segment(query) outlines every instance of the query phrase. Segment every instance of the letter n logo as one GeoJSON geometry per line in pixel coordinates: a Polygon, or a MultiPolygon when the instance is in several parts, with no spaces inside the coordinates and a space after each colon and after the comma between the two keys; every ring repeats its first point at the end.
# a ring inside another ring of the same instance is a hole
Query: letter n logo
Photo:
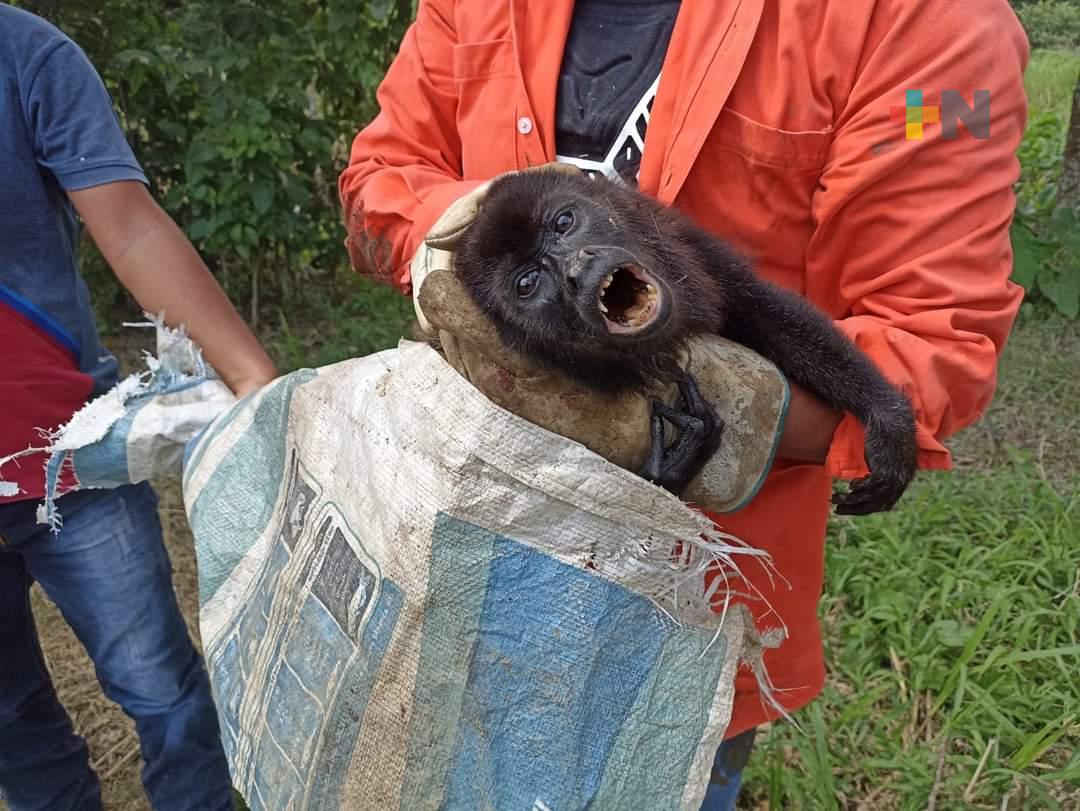
{"type": "Polygon", "coordinates": [[[958,133],[958,122],[962,122],[967,130],[977,139],[988,139],[990,128],[990,90],[976,90],[974,94],[973,105],[969,107],[965,99],[957,90],[943,90],[941,96],[941,118],[942,138],[955,139],[958,133]]]}

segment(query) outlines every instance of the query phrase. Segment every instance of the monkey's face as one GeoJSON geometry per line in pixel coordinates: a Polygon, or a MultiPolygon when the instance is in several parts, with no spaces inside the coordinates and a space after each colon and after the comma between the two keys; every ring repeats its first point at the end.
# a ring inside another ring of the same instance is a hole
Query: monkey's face
{"type": "Polygon", "coordinates": [[[467,232],[458,251],[458,268],[466,284],[497,323],[510,327],[529,343],[542,342],[557,336],[561,339],[589,339],[592,345],[641,347],[662,332],[671,315],[671,294],[648,244],[635,235],[617,201],[608,198],[606,182],[553,172],[509,176],[493,183],[479,217],[467,232]]]}

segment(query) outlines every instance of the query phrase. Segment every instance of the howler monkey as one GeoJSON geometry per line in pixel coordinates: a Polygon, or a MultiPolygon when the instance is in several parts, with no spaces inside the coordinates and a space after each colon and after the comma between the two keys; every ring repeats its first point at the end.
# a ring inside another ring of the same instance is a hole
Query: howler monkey
{"type": "Polygon", "coordinates": [[[678,212],[637,191],[603,180],[555,170],[509,174],[493,181],[480,213],[458,243],[456,266],[466,290],[491,318],[502,340],[514,350],[597,391],[615,393],[634,389],[646,394],[652,384],[677,382],[683,399],[682,411],[653,402],[653,449],[641,475],[678,495],[718,447],[723,426],[699,393],[693,378],[679,368],[677,357],[687,338],[714,333],[746,346],[774,363],[786,376],[837,409],[853,414],[865,427],[865,458],[871,474],[833,497],[840,514],[864,514],[891,509],[915,475],[914,417],[909,401],[833,323],[801,297],[755,276],[745,258],[678,212]],[[680,430],[674,445],[665,449],[662,418],[680,430]]]}

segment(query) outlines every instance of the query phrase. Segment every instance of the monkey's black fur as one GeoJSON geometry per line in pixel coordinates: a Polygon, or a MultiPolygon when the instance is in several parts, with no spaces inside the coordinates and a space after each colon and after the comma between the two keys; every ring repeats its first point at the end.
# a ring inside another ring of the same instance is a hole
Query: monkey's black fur
{"type": "Polygon", "coordinates": [[[677,354],[689,337],[713,333],[745,345],[774,363],[788,377],[835,408],[853,414],[865,428],[865,457],[871,474],[834,498],[839,513],[862,514],[891,509],[916,472],[913,413],[909,401],[832,322],[799,296],[756,277],[747,261],[680,213],[643,194],[609,182],[558,171],[538,171],[510,175],[493,181],[480,214],[459,243],[456,266],[469,293],[492,319],[502,339],[513,349],[600,392],[645,391],[658,382],[679,382],[686,414],[655,410],[654,430],[663,416],[684,430],[683,447],[660,463],[657,448],[643,475],[678,492],[693,477],[718,445],[721,426],[677,361],[677,354]],[[663,468],[675,465],[676,473],[665,477],[663,468]]]}

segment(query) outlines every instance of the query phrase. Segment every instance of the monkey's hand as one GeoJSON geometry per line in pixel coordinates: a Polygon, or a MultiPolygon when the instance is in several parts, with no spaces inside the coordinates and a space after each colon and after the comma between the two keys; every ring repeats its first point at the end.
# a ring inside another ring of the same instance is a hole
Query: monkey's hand
{"type": "Polygon", "coordinates": [[[852,482],[847,493],[835,493],[832,498],[838,515],[864,515],[892,510],[916,474],[917,464],[914,420],[909,403],[900,395],[900,401],[888,404],[877,410],[865,423],[865,459],[871,475],[852,482]]]}
{"type": "Polygon", "coordinates": [[[640,475],[678,496],[719,448],[724,424],[712,407],[701,395],[694,377],[688,374],[679,384],[683,407],[681,411],[674,409],[659,401],[653,402],[651,419],[652,441],[649,455],[640,475]],[[669,448],[665,444],[664,420],[670,422],[678,431],[677,437],[669,448]]]}

